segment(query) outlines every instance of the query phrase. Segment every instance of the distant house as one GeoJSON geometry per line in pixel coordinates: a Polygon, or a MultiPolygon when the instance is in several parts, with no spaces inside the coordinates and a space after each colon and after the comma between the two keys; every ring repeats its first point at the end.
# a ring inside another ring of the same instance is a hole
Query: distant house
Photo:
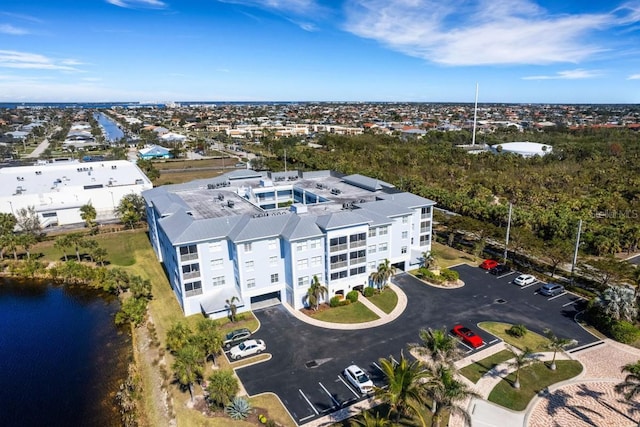
{"type": "Polygon", "coordinates": [[[187,138],[186,136],[179,134],[171,132],[170,132],[160,136],[159,140],[166,142],[173,142],[171,143],[180,142],[184,142],[187,138]]]}
{"type": "Polygon", "coordinates": [[[164,147],[156,145],[151,146],[147,147],[138,150],[138,157],[144,160],[159,159],[165,159],[174,158],[173,154],[171,154],[170,150],[164,147]]]}

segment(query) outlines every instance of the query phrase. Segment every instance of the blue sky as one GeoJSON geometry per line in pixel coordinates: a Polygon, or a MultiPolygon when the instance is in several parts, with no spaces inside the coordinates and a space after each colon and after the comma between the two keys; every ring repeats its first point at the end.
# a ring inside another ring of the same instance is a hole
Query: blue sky
{"type": "Polygon", "coordinates": [[[600,0],[473,0],[335,0],[16,0],[0,4],[0,102],[21,101],[260,101],[374,101],[473,102],[476,83],[480,84],[479,102],[566,103],[640,103],[640,0],[613,3],[600,0]]]}

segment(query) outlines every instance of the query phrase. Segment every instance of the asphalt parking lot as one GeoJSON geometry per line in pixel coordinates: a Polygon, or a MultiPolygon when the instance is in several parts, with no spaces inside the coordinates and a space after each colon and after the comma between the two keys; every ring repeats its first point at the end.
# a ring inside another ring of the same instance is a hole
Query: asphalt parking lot
{"type": "MultiPolygon", "coordinates": [[[[418,330],[426,327],[450,329],[460,323],[472,329],[483,338],[486,346],[496,342],[496,338],[478,328],[477,323],[490,320],[526,325],[528,329],[539,333],[549,327],[558,336],[576,339],[578,347],[598,340],[572,320],[584,303],[579,297],[568,293],[549,298],[536,293],[541,284],[536,284],[521,288],[511,283],[518,273],[499,277],[493,276],[478,268],[463,265],[455,268],[465,282],[465,286],[457,289],[439,289],[425,285],[408,274],[399,274],[393,280],[408,296],[408,305],[402,315],[392,322],[376,328],[357,331],[332,330],[317,327],[298,321],[282,305],[255,311],[262,326],[254,336],[265,341],[272,360],[236,370],[249,395],[270,391],[277,394],[299,425],[349,405],[364,398],[340,374],[349,364],[357,364],[369,374],[377,386],[384,386],[383,377],[378,365],[378,359],[390,357],[398,358],[402,350],[408,356],[407,345],[418,342],[418,330]]],[[[465,345],[468,354],[475,350],[465,345]]]]}

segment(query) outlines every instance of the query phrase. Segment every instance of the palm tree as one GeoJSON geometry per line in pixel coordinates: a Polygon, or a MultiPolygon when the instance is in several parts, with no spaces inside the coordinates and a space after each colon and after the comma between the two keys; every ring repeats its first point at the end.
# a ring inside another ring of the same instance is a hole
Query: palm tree
{"type": "Polygon", "coordinates": [[[328,289],[321,283],[315,274],[308,290],[306,298],[310,305],[316,310],[318,309],[319,305],[321,299],[327,295],[328,289]]]}
{"type": "Polygon", "coordinates": [[[627,372],[628,374],[623,382],[616,385],[615,388],[616,392],[620,393],[624,395],[625,399],[630,400],[634,398],[640,394],[640,361],[623,366],[621,372],[627,372]]]}
{"type": "Polygon", "coordinates": [[[633,321],[638,315],[635,292],[632,288],[625,286],[610,286],[604,291],[600,301],[605,314],[616,320],[624,320],[633,321]]]}
{"type": "Polygon", "coordinates": [[[189,326],[182,322],[177,322],[170,327],[166,334],[166,343],[169,350],[174,353],[178,352],[189,343],[192,335],[192,331],[190,330],[189,326]]]}
{"type": "Polygon", "coordinates": [[[55,240],[54,247],[62,251],[64,258],[65,261],[68,261],[68,258],[66,250],[70,243],[68,236],[69,235],[61,235],[63,236],[58,236],[55,240]]]}
{"type": "Polygon", "coordinates": [[[91,203],[86,204],[80,207],[81,217],[82,220],[85,221],[87,227],[92,229],[95,225],[95,221],[97,214],[95,207],[93,207],[91,203]]]}
{"type": "Polygon", "coordinates": [[[201,350],[196,345],[188,344],[182,348],[176,353],[174,362],[172,368],[179,383],[183,386],[188,387],[191,401],[193,401],[193,383],[202,378],[203,372],[202,359],[203,359],[201,350]]]}
{"type": "Polygon", "coordinates": [[[396,269],[394,266],[390,265],[390,261],[386,258],[385,261],[379,265],[377,271],[371,273],[370,278],[378,287],[380,289],[385,286],[391,277],[396,273],[396,269]]]}
{"type": "Polygon", "coordinates": [[[419,354],[429,356],[435,362],[441,362],[449,364],[453,363],[461,353],[461,351],[458,346],[458,340],[449,335],[446,328],[434,330],[430,328],[420,330],[419,335],[422,343],[410,346],[415,349],[419,354]]]}
{"type": "Polygon", "coordinates": [[[27,255],[27,259],[30,259],[30,249],[36,242],[36,236],[30,233],[22,233],[17,235],[17,241],[18,245],[22,246],[24,249],[27,255]]]}
{"type": "Polygon", "coordinates": [[[350,423],[352,427],[391,427],[391,422],[387,417],[381,416],[377,411],[374,416],[370,411],[365,411],[357,418],[353,419],[350,423]]]}
{"type": "Polygon", "coordinates": [[[82,245],[83,239],[83,235],[82,233],[74,232],[75,233],[70,233],[67,235],[65,237],[67,241],[67,245],[70,246],[74,247],[77,259],[78,263],[79,262],[81,261],[80,254],[80,248],[82,245]]]}
{"type": "Polygon", "coordinates": [[[516,369],[516,376],[513,385],[514,388],[519,389],[520,387],[520,370],[534,362],[533,353],[527,346],[523,352],[517,352],[515,348],[509,346],[509,350],[510,350],[514,357],[508,364],[509,367],[516,369]]]}
{"type": "Polygon", "coordinates": [[[392,356],[388,359],[380,359],[379,363],[388,385],[386,388],[374,387],[375,396],[385,402],[389,405],[389,417],[393,411],[395,415],[395,424],[399,423],[400,417],[412,414],[419,417],[423,425],[425,424],[424,420],[419,409],[424,405],[424,380],[428,378],[429,373],[419,361],[409,362],[402,353],[399,361],[395,361],[392,356]]]}
{"type": "Polygon", "coordinates": [[[556,365],[555,361],[557,352],[559,351],[563,351],[565,347],[571,343],[571,340],[566,338],[560,338],[555,335],[550,329],[545,329],[544,332],[545,335],[550,342],[547,344],[547,348],[553,351],[553,358],[550,365],[550,370],[556,370],[556,365]]]}
{"type": "Polygon", "coordinates": [[[223,344],[223,340],[220,332],[217,323],[210,319],[202,318],[197,322],[197,330],[196,341],[203,352],[205,356],[205,363],[208,358],[211,357],[215,365],[215,356],[221,352],[223,344]]]}
{"type": "Polygon", "coordinates": [[[239,298],[236,296],[232,296],[232,298],[226,300],[225,302],[229,308],[230,316],[230,320],[233,322],[237,321],[236,320],[237,306],[235,303],[239,301],[239,298]]]}
{"type": "Polygon", "coordinates": [[[470,424],[470,415],[461,403],[470,398],[480,398],[479,394],[472,390],[464,383],[456,379],[456,371],[451,365],[436,363],[429,366],[430,376],[425,385],[425,391],[427,395],[432,401],[432,426],[439,426],[443,415],[447,413],[451,414],[456,413],[460,415],[464,418],[465,422],[470,424]]]}
{"type": "Polygon", "coordinates": [[[424,267],[428,269],[436,268],[437,266],[437,262],[433,251],[426,251],[421,253],[421,262],[423,266],[424,267]]]}

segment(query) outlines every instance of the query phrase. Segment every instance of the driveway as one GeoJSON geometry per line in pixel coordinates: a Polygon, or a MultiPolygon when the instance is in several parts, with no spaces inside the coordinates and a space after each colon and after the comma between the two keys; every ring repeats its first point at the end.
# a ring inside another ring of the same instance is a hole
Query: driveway
{"type": "Polygon", "coordinates": [[[274,356],[268,361],[236,370],[247,392],[251,395],[269,391],[277,394],[299,425],[333,412],[364,399],[339,375],[346,366],[355,363],[368,372],[377,386],[383,385],[382,376],[377,364],[380,358],[399,357],[401,350],[408,356],[407,345],[418,341],[418,330],[426,327],[451,329],[458,322],[472,328],[488,343],[497,341],[494,337],[476,327],[478,322],[490,320],[525,324],[531,331],[540,332],[545,328],[551,328],[558,336],[575,338],[580,346],[597,340],[573,321],[580,300],[572,295],[564,295],[551,299],[535,294],[536,285],[523,289],[510,283],[515,275],[499,278],[490,275],[476,267],[462,266],[456,268],[467,285],[457,289],[442,289],[428,286],[408,274],[398,274],[393,281],[406,293],[408,300],[407,308],[396,320],[376,328],[357,331],[331,330],[317,327],[298,321],[282,305],[254,311],[262,326],[254,337],[265,340],[268,352],[274,356]]]}

